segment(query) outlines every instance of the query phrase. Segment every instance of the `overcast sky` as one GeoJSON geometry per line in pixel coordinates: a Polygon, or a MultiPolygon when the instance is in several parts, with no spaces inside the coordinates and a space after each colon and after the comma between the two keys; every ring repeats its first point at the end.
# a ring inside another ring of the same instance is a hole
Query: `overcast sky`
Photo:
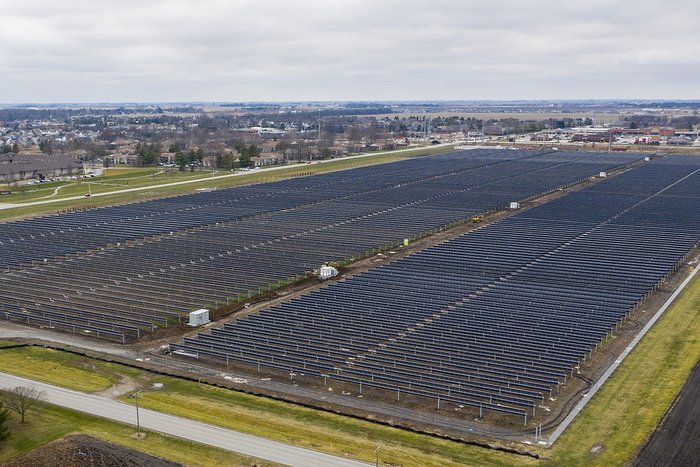
{"type": "Polygon", "coordinates": [[[696,0],[565,1],[517,0],[457,1],[368,0],[340,1],[273,0],[0,0],[0,103],[38,102],[380,100],[647,98],[700,99],[700,2],[696,0]]]}

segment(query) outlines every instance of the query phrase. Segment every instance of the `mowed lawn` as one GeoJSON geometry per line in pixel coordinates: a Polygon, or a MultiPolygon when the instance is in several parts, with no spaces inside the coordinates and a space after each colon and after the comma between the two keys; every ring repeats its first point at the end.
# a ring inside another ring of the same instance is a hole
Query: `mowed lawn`
{"type": "Polygon", "coordinates": [[[110,442],[186,465],[199,466],[273,466],[277,464],[223,450],[152,432],[146,432],[145,438],[136,438],[134,427],[46,404],[40,404],[27,411],[27,422],[22,425],[14,414],[10,425],[11,437],[0,446],[0,464],[35,448],[51,442],[69,433],[84,433],[110,442]]]}
{"type": "Polygon", "coordinates": [[[51,349],[31,346],[14,348],[3,348],[0,344],[0,371],[76,390],[87,392],[94,392],[106,390],[116,384],[124,377],[136,378],[147,373],[122,365],[105,362],[51,349]]]}

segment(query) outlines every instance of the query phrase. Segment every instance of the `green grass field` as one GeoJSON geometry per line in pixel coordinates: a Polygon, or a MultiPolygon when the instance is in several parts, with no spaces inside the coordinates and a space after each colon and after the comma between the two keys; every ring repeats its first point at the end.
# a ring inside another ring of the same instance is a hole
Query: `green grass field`
{"type": "Polygon", "coordinates": [[[124,377],[133,378],[141,377],[148,373],[125,366],[86,358],[65,352],[45,348],[28,346],[16,348],[0,350],[0,371],[10,373],[72,389],[88,392],[95,392],[105,390],[116,384],[124,377]]]}
{"type": "Polygon", "coordinates": [[[134,427],[113,422],[47,404],[40,404],[27,412],[27,423],[20,424],[17,417],[13,417],[10,427],[12,432],[10,439],[0,445],[0,464],[42,445],[46,444],[70,433],[84,433],[116,444],[187,465],[218,466],[272,466],[276,464],[153,432],[147,432],[146,437],[138,439],[134,437],[135,431],[134,427]]]}
{"type": "MultiPolygon", "coordinates": [[[[107,169],[103,176],[72,181],[61,181],[21,186],[6,186],[1,188],[11,190],[13,194],[3,196],[1,202],[16,203],[81,196],[88,192],[95,194],[130,188],[147,187],[151,185],[188,180],[206,179],[211,178],[212,170],[181,171],[171,168],[154,167],[150,168],[125,168],[107,169]]],[[[216,171],[214,175],[222,175],[223,171],[216,171]]]]}

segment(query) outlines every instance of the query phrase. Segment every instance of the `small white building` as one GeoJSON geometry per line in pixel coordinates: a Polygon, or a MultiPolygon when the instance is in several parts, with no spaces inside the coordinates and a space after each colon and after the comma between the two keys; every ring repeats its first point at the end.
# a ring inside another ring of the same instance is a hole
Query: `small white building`
{"type": "Polygon", "coordinates": [[[189,321],[188,325],[191,326],[196,327],[204,325],[210,322],[209,313],[209,309],[200,309],[189,313],[189,321]]]}
{"type": "Polygon", "coordinates": [[[319,277],[321,280],[325,280],[329,278],[337,276],[339,273],[337,269],[331,266],[330,266],[325,265],[320,268],[319,273],[319,277]]]}

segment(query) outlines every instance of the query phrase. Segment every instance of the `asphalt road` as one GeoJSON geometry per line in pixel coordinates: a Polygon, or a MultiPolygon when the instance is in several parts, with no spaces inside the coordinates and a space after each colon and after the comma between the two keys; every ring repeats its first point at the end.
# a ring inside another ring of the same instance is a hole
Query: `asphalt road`
{"type": "MultiPolygon", "coordinates": [[[[205,424],[200,422],[165,414],[143,408],[139,410],[141,428],[155,431],[231,451],[291,466],[356,467],[366,464],[321,453],[205,424]]],[[[44,391],[49,403],[131,425],[136,425],[136,407],[107,398],[67,389],[0,372],[0,388],[10,388],[20,386],[33,386],[44,391]]]]}

